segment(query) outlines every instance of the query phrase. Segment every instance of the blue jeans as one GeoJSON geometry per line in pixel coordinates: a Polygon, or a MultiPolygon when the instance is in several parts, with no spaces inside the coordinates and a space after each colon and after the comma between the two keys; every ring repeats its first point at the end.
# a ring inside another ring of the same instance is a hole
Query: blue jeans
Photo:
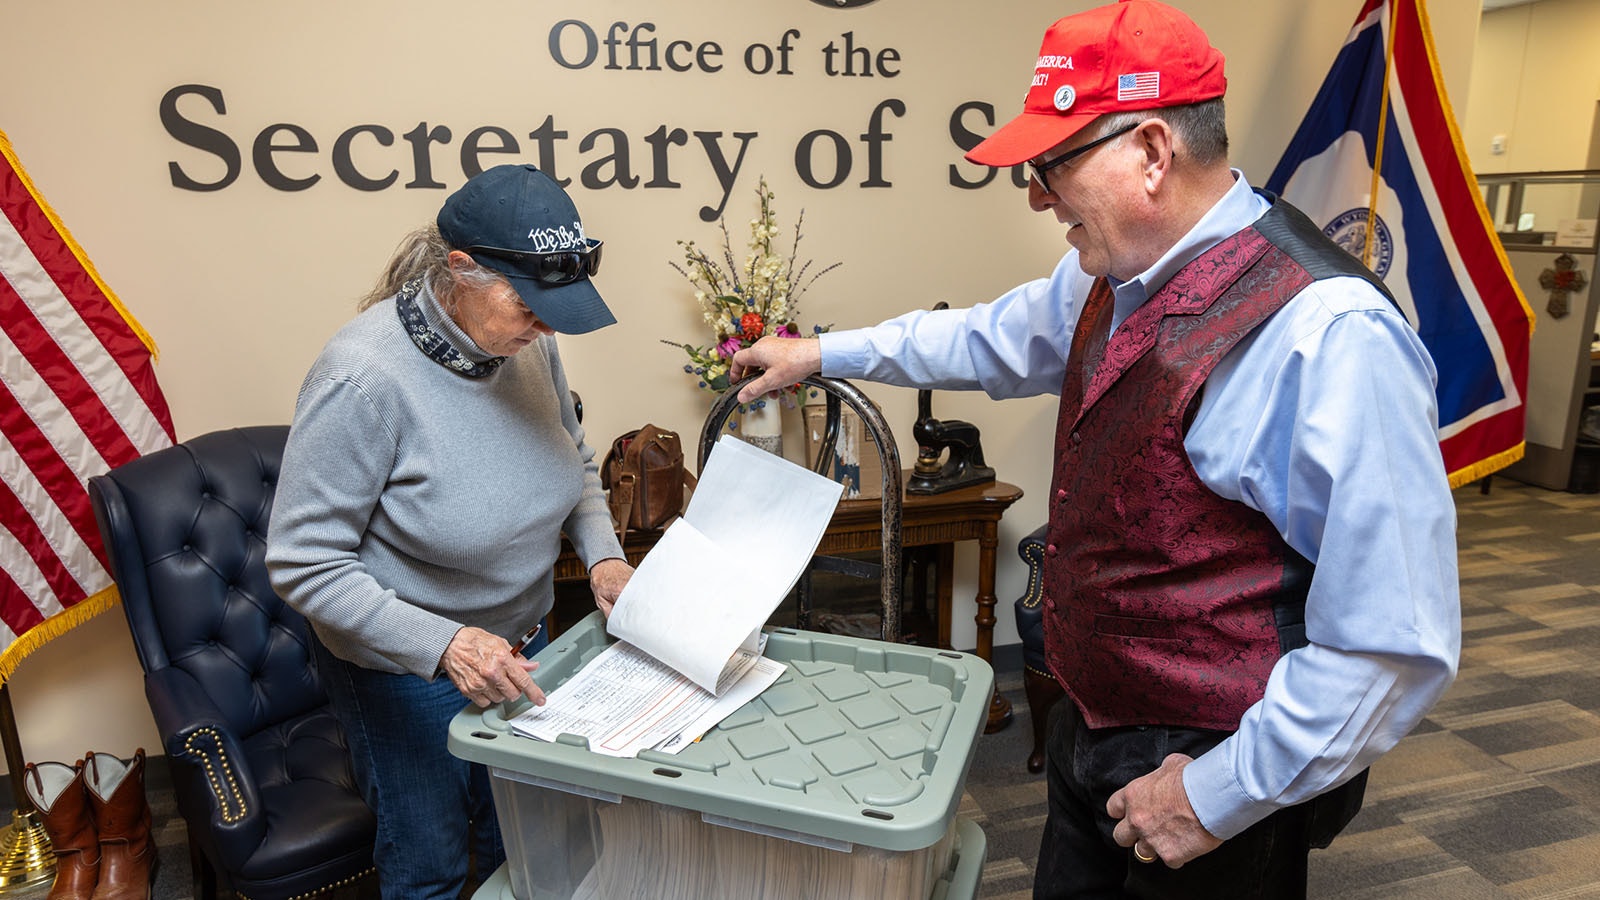
{"type": "MultiPolygon", "coordinates": [[[[479,884],[504,862],[505,854],[498,827],[486,767],[455,758],[446,747],[449,722],[468,702],[448,678],[440,676],[431,683],[415,675],[377,672],[339,660],[312,636],[315,659],[333,710],[345,731],[357,783],[378,822],[374,857],[383,898],[457,900],[468,878],[470,853],[475,859],[479,884]]],[[[524,652],[530,655],[547,642],[542,632],[524,652]]]]}

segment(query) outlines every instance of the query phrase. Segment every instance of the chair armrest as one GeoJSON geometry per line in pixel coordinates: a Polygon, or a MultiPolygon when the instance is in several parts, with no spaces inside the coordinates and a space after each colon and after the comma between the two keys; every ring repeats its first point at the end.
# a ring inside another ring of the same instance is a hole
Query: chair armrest
{"type": "Polygon", "coordinates": [[[1019,542],[1017,550],[1019,557],[1027,564],[1029,572],[1026,593],[1015,602],[1019,614],[1024,610],[1039,610],[1043,600],[1042,571],[1048,524],[1040,526],[1022,538],[1019,542]]]}
{"type": "Polygon", "coordinates": [[[1029,567],[1026,593],[1014,602],[1014,612],[1017,629],[1023,648],[1023,659],[1025,668],[1047,678],[1051,678],[1045,654],[1043,567],[1046,544],[1047,525],[1041,525],[1018,542],[1018,554],[1029,567]]]}
{"type": "Polygon", "coordinates": [[[193,677],[179,669],[168,667],[148,672],[145,681],[146,695],[169,759],[194,769],[208,788],[212,834],[229,871],[238,871],[265,837],[267,823],[244,749],[225,716],[193,677]]]}

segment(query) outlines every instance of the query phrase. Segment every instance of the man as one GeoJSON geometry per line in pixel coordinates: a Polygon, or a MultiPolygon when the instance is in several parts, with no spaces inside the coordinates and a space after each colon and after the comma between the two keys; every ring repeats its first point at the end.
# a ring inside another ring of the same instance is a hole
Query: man
{"type": "Polygon", "coordinates": [[[1046,32],[1024,111],[967,156],[994,167],[1030,162],[1029,206],[1065,224],[1069,251],[1050,275],[971,309],[912,313],[870,329],[825,334],[817,341],[764,340],[734,357],[733,376],[765,370],[740,391],[745,400],[813,372],[906,385],[982,389],[997,398],[1053,392],[1061,396],[1045,564],[1047,657],[1073,702],[1058,704],[1049,727],[1049,810],[1035,883],[1035,896],[1303,897],[1309,847],[1326,845],[1358,807],[1366,767],[1408,732],[1454,679],[1460,644],[1453,504],[1437,443],[1433,361],[1377,280],[1288,205],[1253,191],[1226,159],[1223,57],[1188,17],[1153,0],[1127,0],[1059,20],[1046,32]]]}

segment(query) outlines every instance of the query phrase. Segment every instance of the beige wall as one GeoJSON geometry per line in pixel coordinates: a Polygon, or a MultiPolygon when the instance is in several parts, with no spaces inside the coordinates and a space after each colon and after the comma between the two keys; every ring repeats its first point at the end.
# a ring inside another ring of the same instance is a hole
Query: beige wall
{"type": "MultiPolygon", "coordinates": [[[[661,125],[695,131],[754,132],[727,210],[733,233],[743,236],[757,174],[770,179],[785,228],[806,208],[805,256],[845,262],[803,301],[804,321],[857,326],[942,299],[968,305],[1049,270],[1064,248],[1058,226],[1026,210],[1023,193],[1000,182],[972,192],[948,186],[948,166],[975,177],[948,136],[951,111],[967,100],[991,102],[1008,116],[1021,99],[1044,26],[1090,3],[1024,0],[989,6],[945,0],[883,0],[855,10],[802,0],[743,4],[625,0],[566,6],[482,0],[450,7],[412,2],[221,4],[176,0],[159,4],[17,2],[7,6],[8,47],[0,59],[0,122],[35,181],[123,300],[161,344],[160,376],[182,438],[239,424],[288,422],[300,377],[404,231],[431,218],[446,190],[401,188],[413,178],[410,145],[358,141],[357,166],[372,176],[398,168],[398,184],[380,192],[357,192],[334,177],[330,149],[341,131],[370,122],[402,135],[422,122],[450,127],[453,143],[432,152],[433,176],[453,190],[463,180],[457,152],[468,131],[488,124],[506,129],[524,145],[516,160],[536,158],[526,135],[550,116],[571,137],[558,146],[557,174],[572,178],[606,151],[578,149],[583,136],[602,127],[624,131],[643,182],[652,178],[645,136],[661,125]],[[569,15],[591,24],[654,22],[657,40],[715,41],[725,48],[723,72],[651,73],[558,67],[546,45],[553,24],[569,15]],[[198,180],[217,179],[221,163],[163,131],[157,107],[170,88],[195,82],[223,92],[226,116],[191,96],[178,109],[241,145],[245,169],[229,188],[204,194],[173,188],[170,162],[198,180]],[[276,157],[290,176],[322,175],[308,191],[270,189],[250,166],[250,143],[266,125],[289,122],[307,129],[320,151],[276,157]],[[855,160],[851,176],[835,189],[808,188],[796,174],[794,147],[812,129],[830,129],[847,138],[855,160]],[[820,48],[846,32],[875,52],[897,50],[896,77],[827,77],[820,48]],[[748,74],[740,58],[748,43],[775,44],[787,29],[797,30],[789,76],[748,74]],[[893,187],[862,188],[870,114],[888,99],[904,102],[904,115],[884,115],[882,175],[893,187]]],[[[681,237],[711,242],[717,232],[696,213],[722,193],[698,143],[671,151],[673,188],[572,188],[591,234],[607,240],[606,266],[597,281],[622,323],[594,335],[561,340],[571,380],[584,397],[595,444],[647,421],[695,435],[709,400],[679,374],[680,358],[657,339],[705,341],[689,292],[667,265],[681,237]]],[[[1309,103],[1360,4],[1351,0],[1190,0],[1181,4],[1227,53],[1235,160],[1257,181],[1265,178],[1309,103]]],[[[157,745],[121,613],[107,614],[30,656],[12,682],[25,754],[31,759],[71,759],[90,748],[125,753],[157,745]]],[[[1054,415],[1053,397],[994,404],[981,395],[937,395],[935,414],[978,423],[990,464],[1027,491],[1002,528],[998,643],[1015,642],[1009,607],[1025,582],[1012,548],[1043,517],[1054,415]]],[[[1455,93],[1463,93],[1477,25],[1476,3],[1451,0],[1431,10],[1446,75],[1455,93]]],[[[913,456],[914,391],[868,387],[896,428],[903,459],[913,456]]],[[[954,616],[955,645],[973,645],[972,604],[965,600],[954,616]]],[[[974,552],[958,553],[958,597],[972,596],[974,552]]]]}
{"type": "MultiPolygon", "coordinates": [[[[1595,138],[1600,121],[1595,114],[1600,97],[1600,56],[1593,51],[1600,36],[1600,5],[1590,0],[1543,0],[1483,14],[1471,78],[1471,99],[1464,118],[1463,138],[1476,172],[1489,173],[1579,170],[1600,165],[1595,138]],[[1492,152],[1497,136],[1503,139],[1504,153],[1492,152]]],[[[1512,268],[1538,319],[1532,340],[1526,437],[1531,444],[1557,449],[1572,446],[1578,410],[1573,392],[1584,380],[1592,318],[1583,314],[1592,300],[1585,294],[1574,295],[1572,315],[1558,320],[1546,314],[1547,291],[1539,286],[1540,273],[1551,263],[1549,254],[1511,251],[1512,268]]],[[[1556,232],[1563,219],[1595,216],[1595,188],[1566,184],[1529,185],[1522,199],[1521,212],[1532,215],[1532,230],[1556,232]]],[[[1564,484],[1565,473],[1540,475],[1538,456],[1530,450],[1529,464],[1513,470],[1538,482],[1564,484]]],[[[1509,191],[1503,190],[1493,219],[1504,227],[1515,228],[1508,211],[1509,191]]],[[[1592,259],[1582,257],[1581,271],[1592,272],[1592,259]]]]}
{"type": "MultiPolygon", "coordinates": [[[[1471,100],[1464,117],[1463,138],[1476,172],[1487,173],[1576,170],[1600,164],[1594,144],[1597,102],[1600,98],[1600,56],[1592,51],[1600,31],[1600,5],[1590,0],[1543,0],[1483,14],[1471,78],[1471,100]],[[1492,146],[1499,137],[1504,151],[1496,154],[1492,146]]],[[[1555,230],[1560,220],[1579,216],[1586,205],[1592,217],[1593,201],[1571,186],[1534,186],[1524,197],[1522,211],[1533,214],[1535,230],[1555,230]]],[[[1505,219],[1504,202],[1494,213],[1497,222],[1505,219]]]]}
{"type": "Polygon", "coordinates": [[[1470,101],[1465,107],[1463,138],[1476,172],[1488,173],[1584,169],[1589,163],[1591,129],[1600,92],[1600,55],[1594,52],[1595,40],[1600,34],[1600,5],[1590,0],[1543,0],[1483,14],[1470,81],[1470,101]],[[1490,146],[1496,135],[1505,135],[1505,153],[1495,155],[1490,146]]]}

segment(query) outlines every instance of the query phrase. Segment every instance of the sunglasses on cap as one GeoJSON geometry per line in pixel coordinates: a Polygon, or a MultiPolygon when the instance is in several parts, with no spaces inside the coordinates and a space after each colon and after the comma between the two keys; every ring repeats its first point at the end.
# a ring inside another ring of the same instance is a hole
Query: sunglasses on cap
{"type": "Polygon", "coordinates": [[[1133,122],[1088,142],[1055,158],[1042,163],[1037,163],[1030,160],[1026,163],[1032,176],[1046,193],[1050,190],[1046,177],[1050,170],[1069,163],[1081,157],[1097,147],[1138,127],[1142,122],[1133,122]]]}
{"type": "Polygon", "coordinates": [[[524,251],[476,245],[464,248],[464,252],[475,257],[480,255],[508,263],[520,274],[544,284],[558,285],[569,284],[594,275],[598,272],[602,253],[603,241],[586,238],[586,247],[582,249],[551,251],[524,251]]]}

